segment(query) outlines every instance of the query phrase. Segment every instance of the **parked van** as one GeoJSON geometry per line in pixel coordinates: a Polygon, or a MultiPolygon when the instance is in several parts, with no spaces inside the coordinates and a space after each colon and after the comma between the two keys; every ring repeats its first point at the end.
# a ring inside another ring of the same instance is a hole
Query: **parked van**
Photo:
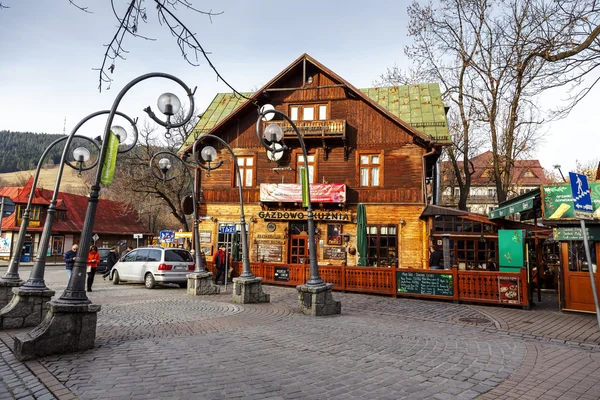
{"type": "Polygon", "coordinates": [[[122,257],[114,266],[112,270],[112,282],[116,285],[123,281],[132,282],[143,282],[148,289],[154,289],[157,284],[174,283],[183,288],[187,287],[187,275],[195,269],[195,265],[191,253],[187,250],[179,248],[145,247],[141,247],[133,250],[122,257]]]}

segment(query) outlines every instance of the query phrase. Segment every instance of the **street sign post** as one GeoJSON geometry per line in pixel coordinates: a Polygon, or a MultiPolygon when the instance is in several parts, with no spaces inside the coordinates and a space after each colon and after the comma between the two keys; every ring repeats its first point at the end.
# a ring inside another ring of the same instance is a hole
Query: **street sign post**
{"type": "Polygon", "coordinates": [[[94,246],[99,238],[98,234],[94,234],[92,237],[92,238],[94,242],[94,246]]]}
{"type": "Polygon", "coordinates": [[[143,238],[143,234],[137,233],[139,234],[133,234],[133,238],[136,239],[136,247],[139,247],[139,239],[143,238]]]}
{"type": "Polygon", "coordinates": [[[574,212],[575,216],[580,218],[583,239],[588,266],[588,270],[590,275],[592,292],[594,300],[596,311],[598,327],[600,328],[600,310],[596,288],[593,267],[595,264],[592,262],[588,239],[587,230],[585,224],[585,219],[592,219],[593,206],[592,205],[591,195],[588,184],[586,175],[569,172],[571,184],[572,196],[574,204],[574,212]]]}
{"type": "Polygon", "coordinates": [[[169,243],[173,243],[174,239],[174,232],[172,231],[160,231],[159,236],[159,240],[162,242],[169,243]]]}

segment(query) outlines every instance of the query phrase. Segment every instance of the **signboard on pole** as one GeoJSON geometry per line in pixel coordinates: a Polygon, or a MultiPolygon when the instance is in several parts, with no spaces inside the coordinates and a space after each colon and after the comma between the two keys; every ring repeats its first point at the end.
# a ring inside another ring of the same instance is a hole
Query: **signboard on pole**
{"type": "Polygon", "coordinates": [[[159,235],[159,239],[161,242],[172,243],[174,242],[174,238],[175,234],[173,231],[160,231],[159,235]]]}
{"type": "Polygon", "coordinates": [[[133,238],[135,239],[139,239],[143,238],[143,234],[139,233],[137,234],[133,234],[133,238]]]}
{"type": "Polygon", "coordinates": [[[592,219],[593,208],[590,190],[586,175],[570,172],[569,172],[572,196],[574,205],[574,214],[576,218],[585,219],[592,219]]]}
{"type": "Polygon", "coordinates": [[[234,234],[236,233],[236,229],[235,225],[224,225],[220,226],[220,233],[223,234],[234,234]]]}
{"type": "Polygon", "coordinates": [[[588,186],[586,175],[569,172],[574,209],[575,216],[580,218],[581,229],[582,233],[586,256],[587,261],[589,266],[588,270],[590,275],[591,287],[596,311],[598,327],[600,328],[600,309],[598,297],[596,289],[594,274],[592,266],[593,264],[585,223],[585,219],[593,219],[592,215],[593,209],[590,190],[588,186]]]}

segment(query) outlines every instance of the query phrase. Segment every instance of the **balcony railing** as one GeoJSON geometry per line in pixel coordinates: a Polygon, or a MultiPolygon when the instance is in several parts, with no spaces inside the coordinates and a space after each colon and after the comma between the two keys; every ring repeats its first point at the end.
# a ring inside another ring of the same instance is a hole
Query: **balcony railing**
{"type": "MultiPolygon", "coordinates": [[[[319,120],[317,121],[293,121],[304,138],[316,138],[320,139],[333,138],[339,138],[346,139],[346,120],[319,120]]],[[[284,138],[295,138],[296,135],[291,126],[287,121],[270,121],[265,124],[276,124],[282,127],[284,134],[284,138]]]]}

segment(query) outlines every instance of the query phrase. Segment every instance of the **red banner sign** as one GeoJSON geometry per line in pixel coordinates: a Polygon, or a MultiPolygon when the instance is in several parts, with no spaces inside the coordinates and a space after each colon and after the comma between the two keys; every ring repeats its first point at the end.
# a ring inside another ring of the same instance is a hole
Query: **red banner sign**
{"type": "MultiPolygon", "coordinates": [[[[302,189],[300,184],[260,184],[260,201],[267,202],[302,202],[302,189]]],[[[310,184],[310,191],[311,201],[317,203],[346,203],[346,184],[310,184]]]]}

